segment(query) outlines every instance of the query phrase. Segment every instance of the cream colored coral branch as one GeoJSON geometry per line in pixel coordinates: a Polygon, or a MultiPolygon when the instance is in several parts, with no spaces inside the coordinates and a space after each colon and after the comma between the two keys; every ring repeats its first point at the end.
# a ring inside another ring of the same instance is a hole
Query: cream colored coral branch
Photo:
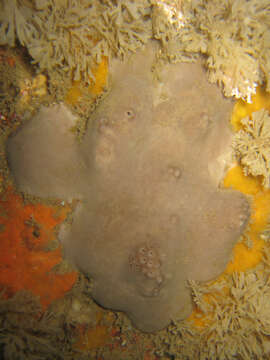
{"type": "Polygon", "coordinates": [[[251,114],[251,117],[245,117],[241,122],[244,128],[238,132],[235,136],[233,144],[236,156],[237,156],[243,168],[245,175],[262,176],[263,180],[263,186],[266,188],[270,188],[270,117],[269,113],[266,109],[262,109],[251,114]]]}

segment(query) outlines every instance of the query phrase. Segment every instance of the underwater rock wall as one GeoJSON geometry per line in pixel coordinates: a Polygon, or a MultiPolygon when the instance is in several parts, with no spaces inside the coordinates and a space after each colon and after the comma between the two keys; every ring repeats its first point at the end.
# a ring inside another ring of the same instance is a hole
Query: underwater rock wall
{"type": "Polygon", "coordinates": [[[145,331],[155,331],[169,324],[172,318],[182,319],[190,314],[192,307],[191,295],[186,280],[206,280],[214,278],[223,271],[230,256],[233,245],[241,233],[249,217],[249,203],[240,193],[230,190],[222,190],[218,186],[226,168],[231,139],[228,121],[232,106],[232,102],[223,98],[218,88],[208,83],[201,64],[183,64],[167,65],[160,69],[158,81],[151,70],[155,55],[155,47],[152,43],[143,51],[136,54],[125,63],[117,62],[113,63],[111,91],[93,114],[94,129],[89,128],[81,144],[77,143],[68,130],[67,118],[72,119],[63,106],[54,106],[41,112],[10,139],[7,148],[10,166],[19,190],[45,197],[59,196],[65,199],[78,198],[80,203],[73,216],[73,222],[60,231],[66,257],[82,271],[93,278],[93,296],[102,306],[126,312],[136,326],[145,331]],[[138,256],[141,249],[145,256],[138,256]]]}

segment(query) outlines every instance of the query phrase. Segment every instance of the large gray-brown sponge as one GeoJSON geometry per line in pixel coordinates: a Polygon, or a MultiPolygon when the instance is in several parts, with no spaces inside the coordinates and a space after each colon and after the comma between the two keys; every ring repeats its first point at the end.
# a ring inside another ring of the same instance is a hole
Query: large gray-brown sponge
{"type": "Polygon", "coordinates": [[[115,63],[112,72],[112,89],[93,116],[94,129],[89,129],[82,144],[77,144],[68,129],[72,124],[72,117],[62,105],[43,110],[8,142],[8,155],[11,169],[20,190],[46,197],[59,196],[68,199],[76,197],[82,200],[74,215],[73,224],[61,231],[65,254],[80,269],[94,278],[93,297],[102,305],[111,309],[124,311],[138,328],[145,331],[155,331],[169,324],[172,318],[186,318],[193,307],[187,280],[210,280],[223,271],[230,256],[233,245],[241,233],[249,216],[249,206],[247,201],[240,193],[217,188],[223,174],[226,156],[229,151],[231,136],[228,124],[232,103],[224,99],[218,89],[207,82],[204,72],[200,64],[187,64],[167,65],[160,71],[161,81],[154,81],[151,67],[154,56],[152,46],[135,55],[125,64],[115,63]]]}

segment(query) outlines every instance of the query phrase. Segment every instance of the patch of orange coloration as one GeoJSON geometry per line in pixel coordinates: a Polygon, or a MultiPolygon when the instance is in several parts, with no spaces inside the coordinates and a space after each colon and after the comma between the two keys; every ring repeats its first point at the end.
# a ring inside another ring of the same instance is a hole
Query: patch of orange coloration
{"type": "Polygon", "coordinates": [[[7,62],[10,67],[14,67],[16,62],[15,58],[13,56],[9,56],[7,51],[4,49],[0,49],[0,61],[4,61],[7,62]]]}
{"type": "Polygon", "coordinates": [[[7,62],[10,67],[14,67],[16,62],[14,58],[12,57],[8,57],[7,60],[7,62]]]}
{"type": "MultiPolygon", "coordinates": [[[[92,70],[93,75],[95,79],[95,83],[91,80],[88,88],[88,92],[92,95],[97,96],[101,94],[102,94],[107,83],[108,71],[108,61],[107,57],[103,57],[101,62],[96,68],[92,70]]],[[[65,100],[65,102],[73,106],[78,102],[83,94],[82,95],[81,85],[81,81],[74,81],[72,85],[72,86],[67,93],[65,100]]]]}
{"type": "Polygon", "coordinates": [[[84,327],[80,327],[78,328],[79,332],[79,338],[77,342],[73,345],[74,348],[83,351],[88,351],[97,348],[105,346],[110,338],[110,335],[107,327],[103,325],[97,325],[96,327],[92,328],[85,329],[84,327]]]}
{"type": "Polygon", "coordinates": [[[143,357],[144,355],[143,360],[158,360],[158,357],[155,356],[151,354],[150,349],[149,351],[145,351],[147,352],[143,355],[143,357]]]}
{"type": "Polygon", "coordinates": [[[54,300],[63,296],[73,285],[77,278],[77,273],[73,272],[62,275],[56,274],[51,270],[62,260],[60,247],[53,251],[46,251],[45,248],[50,241],[54,239],[54,228],[65,219],[71,208],[47,206],[40,203],[34,204],[24,204],[22,197],[9,188],[4,196],[0,201],[0,222],[1,226],[0,239],[0,287],[6,287],[8,295],[13,295],[16,291],[24,289],[32,291],[35,295],[39,296],[44,309],[54,300]]]}

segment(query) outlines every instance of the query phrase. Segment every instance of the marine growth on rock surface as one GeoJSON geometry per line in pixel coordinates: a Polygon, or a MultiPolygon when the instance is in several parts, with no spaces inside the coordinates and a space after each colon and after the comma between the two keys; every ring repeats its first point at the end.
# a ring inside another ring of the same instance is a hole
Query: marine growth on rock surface
{"type": "Polygon", "coordinates": [[[89,128],[81,144],[77,143],[70,129],[76,120],[62,104],[41,109],[35,118],[26,123],[9,141],[7,147],[9,163],[19,190],[43,197],[61,197],[67,200],[78,198],[80,202],[75,211],[72,223],[61,229],[60,234],[66,257],[82,271],[93,278],[93,296],[98,303],[111,309],[124,311],[138,328],[144,331],[156,331],[168,325],[171,320],[185,318],[191,313],[192,299],[186,280],[204,281],[214,278],[223,271],[230,256],[233,245],[241,233],[249,217],[249,203],[243,195],[235,191],[219,188],[230,153],[231,136],[228,121],[232,107],[231,101],[224,99],[219,89],[208,83],[201,63],[164,65],[159,74],[160,80],[155,79],[151,70],[154,58],[154,47],[151,43],[146,49],[134,55],[125,63],[115,62],[112,67],[112,80],[111,91],[93,114],[94,128],[89,128]]]}

